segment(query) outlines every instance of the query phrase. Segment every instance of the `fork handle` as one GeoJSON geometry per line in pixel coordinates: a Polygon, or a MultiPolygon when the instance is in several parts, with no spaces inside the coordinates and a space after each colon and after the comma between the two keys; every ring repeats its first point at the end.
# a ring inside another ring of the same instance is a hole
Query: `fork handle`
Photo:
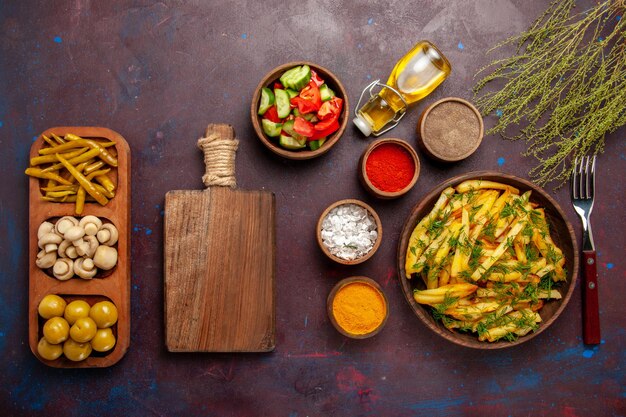
{"type": "Polygon", "coordinates": [[[601,340],[601,336],[599,314],[599,310],[596,254],[595,250],[583,251],[584,273],[583,304],[584,344],[600,344],[601,340]]]}

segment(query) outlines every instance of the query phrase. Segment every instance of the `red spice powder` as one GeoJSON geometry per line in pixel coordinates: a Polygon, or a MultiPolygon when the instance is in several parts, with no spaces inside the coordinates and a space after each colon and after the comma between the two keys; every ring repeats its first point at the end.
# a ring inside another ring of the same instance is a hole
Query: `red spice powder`
{"type": "Polygon", "coordinates": [[[400,146],[392,143],[385,143],[375,148],[369,155],[366,161],[366,174],[373,186],[382,191],[387,192],[396,192],[401,190],[407,186],[411,181],[415,172],[415,165],[411,156],[407,150],[400,146]]]}

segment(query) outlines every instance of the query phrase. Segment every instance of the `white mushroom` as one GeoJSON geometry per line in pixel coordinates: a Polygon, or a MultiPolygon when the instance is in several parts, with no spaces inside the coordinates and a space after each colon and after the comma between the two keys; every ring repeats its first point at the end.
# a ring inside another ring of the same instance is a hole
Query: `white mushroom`
{"type": "Polygon", "coordinates": [[[113,246],[118,240],[118,230],[114,225],[110,223],[105,223],[107,224],[103,224],[100,230],[96,235],[99,242],[103,245],[109,246],[113,246]]]}
{"type": "Polygon", "coordinates": [[[39,248],[44,249],[46,253],[54,252],[58,249],[58,245],[63,241],[62,237],[53,232],[50,232],[45,234],[39,239],[38,244],[39,248]]]}
{"type": "Polygon", "coordinates": [[[37,234],[38,241],[40,239],[45,235],[53,231],[54,227],[52,223],[45,221],[39,226],[37,234]]]}
{"type": "Polygon", "coordinates": [[[81,243],[83,242],[79,241],[85,234],[85,230],[82,227],[78,226],[72,226],[65,231],[64,236],[65,239],[70,241],[74,243],[75,247],[76,246],[81,243]],[[79,242],[78,244],[75,242],[79,242]]]}
{"type": "Polygon", "coordinates": [[[80,255],[78,255],[76,247],[75,247],[72,245],[71,245],[66,248],[65,253],[66,257],[73,259],[75,259],[80,255]]]}
{"type": "Polygon", "coordinates": [[[79,223],[77,219],[71,216],[64,216],[57,221],[55,225],[55,229],[58,235],[64,236],[65,232],[70,228],[74,226],[78,226],[79,223]]]}
{"type": "Polygon", "coordinates": [[[73,269],[75,274],[84,279],[89,279],[93,278],[96,274],[97,270],[92,259],[88,258],[79,258],[74,261],[73,269]]]}
{"type": "Polygon", "coordinates": [[[57,251],[59,257],[63,258],[67,258],[69,257],[67,254],[67,248],[72,247],[72,243],[71,242],[67,240],[63,240],[59,245],[57,251]]]}
{"type": "Polygon", "coordinates": [[[110,270],[116,265],[117,261],[118,254],[116,249],[109,246],[99,246],[96,251],[93,260],[94,264],[99,268],[105,270],[110,270]]]}
{"type": "Polygon", "coordinates": [[[52,267],[55,263],[57,256],[56,252],[45,252],[45,250],[41,250],[37,255],[36,265],[42,269],[46,269],[52,267]]]}
{"type": "Polygon", "coordinates": [[[100,229],[102,225],[102,221],[97,217],[92,215],[89,215],[82,218],[78,225],[84,229],[86,235],[91,236],[95,236],[100,229]]]}
{"type": "Polygon", "coordinates": [[[73,264],[73,260],[66,258],[61,258],[56,260],[53,267],[53,274],[58,280],[65,281],[71,279],[74,275],[73,264]]]}
{"type": "Polygon", "coordinates": [[[83,239],[83,243],[75,247],[78,255],[86,257],[91,258],[93,257],[99,245],[98,239],[94,236],[85,236],[83,239]]]}

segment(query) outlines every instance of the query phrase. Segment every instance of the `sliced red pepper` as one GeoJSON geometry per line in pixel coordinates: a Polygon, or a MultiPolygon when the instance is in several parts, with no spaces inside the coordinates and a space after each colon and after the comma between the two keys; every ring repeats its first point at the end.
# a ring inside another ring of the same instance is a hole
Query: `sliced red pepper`
{"type": "Polygon", "coordinates": [[[293,128],[295,132],[299,134],[307,137],[311,137],[315,133],[315,129],[314,125],[310,122],[301,117],[296,117],[295,119],[293,128]]]}
{"type": "Polygon", "coordinates": [[[318,74],[312,69],[311,70],[311,79],[316,85],[318,87],[324,84],[324,80],[320,78],[318,74]]]}
{"type": "Polygon", "coordinates": [[[277,109],[276,105],[273,105],[264,113],[263,118],[264,118],[271,121],[275,123],[280,123],[282,119],[278,116],[277,109]]]}
{"type": "Polygon", "coordinates": [[[299,96],[304,99],[309,101],[315,105],[317,110],[320,108],[322,104],[320,92],[318,87],[312,79],[308,85],[301,90],[299,96]]]}
{"type": "Polygon", "coordinates": [[[318,111],[317,116],[320,120],[327,120],[330,116],[334,116],[338,117],[341,113],[343,102],[342,98],[334,97],[332,99],[323,103],[318,111]]]}
{"type": "Polygon", "coordinates": [[[298,107],[298,112],[299,110],[300,114],[304,114],[311,113],[316,111],[320,108],[316,107],[315,104],[310,101],[304,99],[299,96],[296,96],[290,100],[291,104],[298,107]]]}
{"type": "Polygon", "coordinates": [[[279,82],[275,82],[273,86],[274,89],[284,89],[284,86],[279,82]]]}
{"type": "Polygon", "coordinates": [[[314,134],[307,140],[316,140],[320,138],[328,136],[332,134],[339,129],[338,117],[332,117],[327,120],[316,123],[314,127],[314,134]]]}

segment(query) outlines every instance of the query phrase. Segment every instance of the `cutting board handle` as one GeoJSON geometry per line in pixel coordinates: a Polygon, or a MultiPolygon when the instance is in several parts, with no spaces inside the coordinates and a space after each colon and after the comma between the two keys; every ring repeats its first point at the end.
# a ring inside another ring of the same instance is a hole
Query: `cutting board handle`
{"type": "Polygon", "coordinates": [[[204,137],[198,140],[198,147],[204,152],[205,173],[202,178],[205,187],[216,186],[236,188],[235,167],[235,157],[239,142],[235,137],[234,129],[231,125],[225,124],[209,124],[206,129],[204,137]]]}

